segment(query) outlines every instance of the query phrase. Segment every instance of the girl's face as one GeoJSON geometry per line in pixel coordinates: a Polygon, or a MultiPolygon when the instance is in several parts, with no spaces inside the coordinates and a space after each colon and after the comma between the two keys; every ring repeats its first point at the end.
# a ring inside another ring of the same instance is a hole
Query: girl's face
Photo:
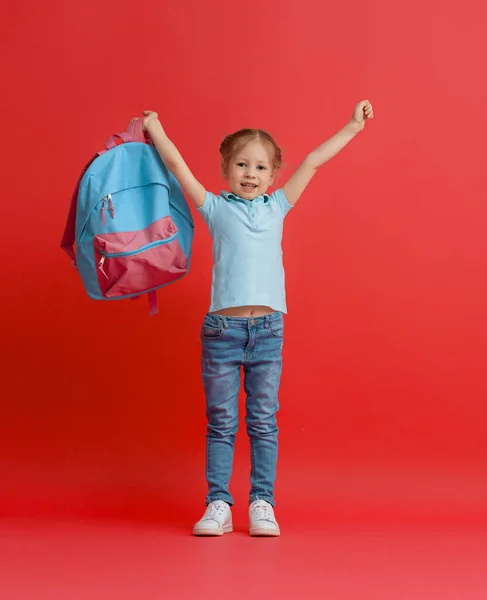
{"type": "Polygon", "coordinates": [[[274,180],[274,171],[268,149],[259,140],[255,140],[248,143],[237,151],[230,161],[224,175],[228,181],[230,189],[234,194],[248,200],[252,200],[260,195],[265,193],[274,180]]]}

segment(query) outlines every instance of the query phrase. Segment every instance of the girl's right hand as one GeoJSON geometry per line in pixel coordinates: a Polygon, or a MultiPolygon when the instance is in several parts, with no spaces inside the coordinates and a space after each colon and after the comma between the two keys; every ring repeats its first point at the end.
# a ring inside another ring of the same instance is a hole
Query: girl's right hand
{"type": "Polygon", "coordinates": [[[157,121],[158,123],[158,113],[153,111],[146,110],[142,111],[142,112],[144,116],[143,121],[143,131],[148,131],[151,125],[154,125],[157,121]]]}
{"type": "MultiPolygon", "coordinates": [[[[142,120],[142,127],[143,131],[148,131],[150,126],[158,122],[158,113],[153,111],[142,111],[144,116],[142,120]]],[[[138,119],[140,117],[133,117],[130,122],[130,123],[138,119]]]]}

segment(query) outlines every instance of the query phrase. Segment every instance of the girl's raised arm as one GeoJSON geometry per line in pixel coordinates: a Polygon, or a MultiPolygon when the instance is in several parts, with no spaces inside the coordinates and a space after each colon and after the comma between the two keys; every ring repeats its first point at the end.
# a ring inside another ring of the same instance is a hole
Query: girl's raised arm
{"type": "Polygon", "coordinates": [[[318,168],[333,157],[341,150],[364,128],[366,120],[374,117],[373,108],[369,101],[367,100],[361,102],[355,107],[351,121],[345,127],[306,156],[304,160],[283,187],[284,192],[288,201],[291,205],[295,204],[316,172],[318,168]]]}
{"type": "Polygon", "coordinates": [[[158,118],[158,114],[153,111],[143,111],[144,116],[143,121],[143,129],[149,133],[156,148],[164,164],[177,180],[186,196],[192,201],[196,208],[201,207],[205,201],[206,191],[202,184],[195,178],[176,147],[166,134],[158,118]]]}

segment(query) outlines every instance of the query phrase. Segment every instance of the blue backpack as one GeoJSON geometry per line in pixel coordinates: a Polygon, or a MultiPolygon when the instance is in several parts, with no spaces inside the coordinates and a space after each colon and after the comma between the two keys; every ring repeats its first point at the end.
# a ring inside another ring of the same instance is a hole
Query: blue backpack
{"type": "Polygon", "coordinates": [[[192,216],[178,182],[163,164],[148,134],[142,131],[142,118],[131,122],[127,132],[113,135],[105,144],[105,148],[93,156],[83,169],[73,194],[61,245],[71,258],[80,275],[88,297],[99,300],[137,299],[141,294],[148,293],[151,315],[157,313],[156,289],[176,281],[189,272],[194,226],[192,216]]]}

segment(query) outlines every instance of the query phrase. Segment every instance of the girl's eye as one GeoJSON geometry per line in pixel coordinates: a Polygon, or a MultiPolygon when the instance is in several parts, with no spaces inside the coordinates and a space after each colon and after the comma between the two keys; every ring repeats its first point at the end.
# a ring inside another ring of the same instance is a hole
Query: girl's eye
{"type": "Polygon", "coordinates": [[[258,167],[258,169],[262,170],[266,170],[266,167],[261,165],[261,166],[258,167]]]}
{"type": "Polygon", "coordinates": [[[236,164],[238,165],[236,166],[242,167],[246,166],[244,165],[246,164],[241,162],[236,164]]]}

